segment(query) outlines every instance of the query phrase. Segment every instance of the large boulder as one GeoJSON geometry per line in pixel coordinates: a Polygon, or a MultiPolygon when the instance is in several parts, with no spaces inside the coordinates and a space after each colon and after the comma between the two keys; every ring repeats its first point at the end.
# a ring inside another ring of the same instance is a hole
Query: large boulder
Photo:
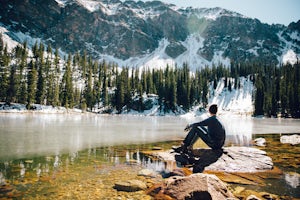
{"type": "Polygon", "coordinates": [[[151,153],[153,154],[151,155],[167,163],[176,162],[183,165],[187,164],[191,164],[194,168],[193,172],[201,172],[204,170],[214,171],[237,172],[243,172],[247,173],[252,172],[257,172],[267,170],[271,170],[273,167],[273,163],[271,157],[267,156],[265,151],[250,147],[227,147],[222,150],[202,149],[194,149],[193,153],[194,155],[192,159],[188,158],[181,154],[174,154],[170,151],[166,151],[164,152],[160,151],[151,153]],[[187,163],[183,163],[184,159],[186,159],[187,163]]]}
{"type": "MultiPolygon", "coordinates": [[[[226,147],[228,148],[224,148],[223,154],[221,155],[217,161],[204,168],[207,170],[217,171],[236,172],[256,172],[266,170],[270,170],[273,168],[273,164],[272,159],[268,156],[267,156],[266,152],[255,148],[245,147],[226,147]]],[[[210,155],[208,151],[206,154],[209,157],[213,156],[213,154],[210,155]]],[[[204,153],[205,154],[205,150],[204,153]]]]}
{"type": "Polygon", "coordinates": [[[189,176],[183,177],[177,176],[166,179],[165,184],[164,192],[163,193],[175,199],[181,200],[182,199],[187,200],[185,199],[194,200],[223,200],[230,198],[234,198],[233,194],[229,191],[225,183],[220,180],[219,178],[214,175],[198,173],[189,176]]]}

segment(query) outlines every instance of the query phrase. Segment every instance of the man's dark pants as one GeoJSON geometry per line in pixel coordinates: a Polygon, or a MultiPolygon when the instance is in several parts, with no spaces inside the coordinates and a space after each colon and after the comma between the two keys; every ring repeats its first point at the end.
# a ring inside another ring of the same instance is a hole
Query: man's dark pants
{"type": "Polygon", "coordinates": [[[202,126],[200,127],[193,127],[189,132],[183,142],[187,147],[193,145],[199,137],[211,148],[214,149],[220,149],[222,148],[222,144],[221,146],[215,143],[210,137],[208,133],[208,131],[206,127],[202,127],[202,126]]]}

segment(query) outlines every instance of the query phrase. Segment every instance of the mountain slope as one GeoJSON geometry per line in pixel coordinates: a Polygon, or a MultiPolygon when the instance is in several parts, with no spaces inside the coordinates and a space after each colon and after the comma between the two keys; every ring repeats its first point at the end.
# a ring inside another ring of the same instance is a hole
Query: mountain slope
{"type": "Polygon", "coordinates": [[[180,67],[185,61],[189,63],[192,69],[200,68],[206,65],[210,66],[219,63],[229,66],[231,62],[262,62],[279,64],[283,62],[283,58],[287,53],[292,51],[296,56],[300,54],[300,21],[292,23],[288,26],[263,24],[258,19],[252,19],[230,11],[219,8],[207,9],[203,8],[197,9],[191,8],[179,9],[172,5],[165,4],[159,1],[145,2],[110,0],[29,0],[20,2],[16,0],[2,0],[0,10],[0,24],[9,30],[8,34],[18,42],[23,42],[25,35],[35,38],[40,38],[45,44],[49,44],[64,51],[73,53],[86,51],[96,59],[104,59],[115,62],[122,66],[164,67],[168,64],[174,66],[176,62],[180,67]]]}

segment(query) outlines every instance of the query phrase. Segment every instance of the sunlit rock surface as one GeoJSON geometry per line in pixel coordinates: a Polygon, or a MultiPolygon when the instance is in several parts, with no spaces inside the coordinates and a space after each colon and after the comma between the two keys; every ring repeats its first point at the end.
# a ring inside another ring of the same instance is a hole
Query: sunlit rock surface
{"type": "MultiPolygon", "coordinates": [[[[227,147],[229,148],[224,148],[224,151],[220,158],[214,163],[213,163],[205,168],[207,170],[221,171],[232,172],[254,172],[264,170],[269,170],[273,168],[273,164],[272,160],[268,155],[267,157],[266,152],[258,149],[247,147],[227,147]]],[[[206,156],[210,157],[210,155],[206,156]]]]}
{"type": "Polygon", "coordinates": [[[179,199],[177,200],[186,199],[200,199],[221,200],[230,198],[234,199],[233,195],[228,189],[226,184],[220,180],[217,176],[208,174],[197,173],[192,175],[183,177],[177,176],[166,179],[163,188],[162,192],[167,195],[174,199],[179,199]]]}
{"type": "MultiPolygon", "coordinates": [[[[194,149],[193,153],[195,158],[195,163],[191,163],[195,166],[201,167],[205,170],[215,171],[236,172],[256,172],[266,170],[271,170],[273,167],[273,163],[271,157],[267,156],[265,151],[249,147],[227,147],[220,151],[215,151],[211,149],[194,149]]],[[[169,162],[172,161],[176,162],[176,157],[179,154],[174,154],[169,151],[165,152],[153,152],[153,156],[154,156],[161,160],[169,162]]]]}

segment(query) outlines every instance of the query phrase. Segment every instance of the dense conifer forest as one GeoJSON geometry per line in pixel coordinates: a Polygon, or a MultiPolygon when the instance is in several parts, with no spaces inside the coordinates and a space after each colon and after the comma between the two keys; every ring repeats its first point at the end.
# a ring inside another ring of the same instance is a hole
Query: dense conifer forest
{"type": "Polygon", "coordinates": [[[114,110],[121,113],[125,109],[132,109],[141,112],[148,109],[151,103],[144,99],[145,95],[156,95],[162,112],[176,112],[179,108],[187,111],[192,107],[200,104],[204,109],[208,102],[209,85],[212,84],[215,90],[218,82],[223,79],[225,87],[229,91],[240,88],[240,77],[248,77],[254,84],[255,88],[253,95],[255,111],[254,115],[293,117],[300,118],[300,64],[275,66],[267,63],[236,63],[232,62],[229,68],[222,65],[202,68],[196,71],[190,71],[188,64],[176,67],[167,67],[163,69],[140,69],[129,66],[121,68],[115,64],[108,63],[104,61],[100,62],[94,60],[85,53],[78,53],[60,58],[58,49],[52,49],[49,44],[46,48],[42,43],[34,45],[29,53],[26,42],[14,48],[12,52],[8,52],[7,46],[1,38],[0,43],[0,101],[7,104],[16,103],[26,104],[27,109],[34,109],[34,104],[61,106],[68,108],[78,108],[91,111],[96,107],[102,107],[107,112],[114,110]]]}

